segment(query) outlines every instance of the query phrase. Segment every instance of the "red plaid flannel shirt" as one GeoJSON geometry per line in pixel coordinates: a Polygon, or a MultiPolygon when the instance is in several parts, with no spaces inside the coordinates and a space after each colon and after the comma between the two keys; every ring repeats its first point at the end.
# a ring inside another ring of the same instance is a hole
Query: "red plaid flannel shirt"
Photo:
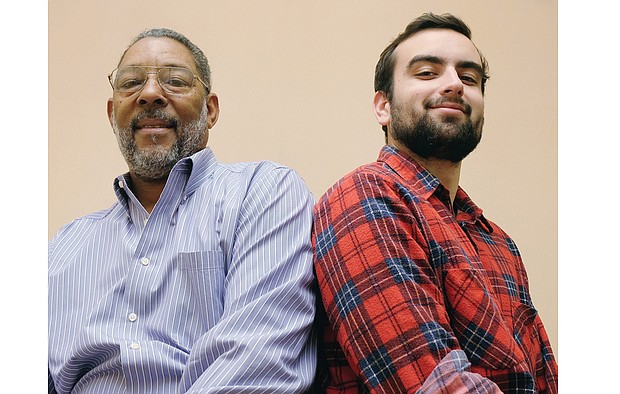
{"type": "Polygon", "coordinates": [[[324,307],[317,320],[321,326],[321,313],[325,319],[320,350],[318,385],[327,393],[410,393],[422,389],[426,392],[484,392],[557,393],[557,365],[543,324],[530,299],[526,272],[518,250],[512,239],[495,224],[488,220],[460,187],[453,203],[458,213],[455,221],[448,192],[435,177],[418,164],[402,156],[394,147],[387,146],[382,149],[377,162],[361,167],[346,176],[326,193],[316,205],[313,235],[316,273],[324,307]]]}

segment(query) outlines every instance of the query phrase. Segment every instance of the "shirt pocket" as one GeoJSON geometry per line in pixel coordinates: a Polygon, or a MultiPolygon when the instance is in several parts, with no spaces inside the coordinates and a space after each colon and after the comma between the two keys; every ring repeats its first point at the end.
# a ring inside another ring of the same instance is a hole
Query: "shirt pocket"
{"type": "Polygon", "coordinates": [[[180,278],[180,291],[183,295],[179,304],[181,316],[176,316],[187,323],[187,334],[191,342],[211,329],[221,318],[223,311],[223,299],[225,272],[223,253],[217,249],[211,251],[185,252],[179,253],[178,260],[178,274],[180,278]]]}

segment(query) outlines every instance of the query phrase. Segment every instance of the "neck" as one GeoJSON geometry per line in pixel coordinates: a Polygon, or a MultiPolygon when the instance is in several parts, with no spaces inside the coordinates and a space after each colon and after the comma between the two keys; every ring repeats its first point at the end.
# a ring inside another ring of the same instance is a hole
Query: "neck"
{"type": "Polygon", "coordinates": [[[167,180],[167,176],[161,179],[148,179],[141,177],[130,171],[131,185],[131,189],[145,210],[150,214],[158,200],[162,192],[167,180]]]}
{"type": "Polygon", "coordinates": [[[441,183],[449,192],[451,204],[454,205],[454,202],[459,185],[461,162],[455,163],[444,160],[431,159],[413,158],[416,160],[422,165],[431,173],[439,179],[441,183]]]}
{"type": "Polygon", "coordinates": [[[393,143],[397,148],[406,155],[420,164],[433,175],[439,179],[441,183],[449,192],[451,204],[453,205],[459,185],[460,177],[461,162],[455,163],[448,160],[444,160],[432,158],[423,158],[402,145],[403,144],[393,143]]]}

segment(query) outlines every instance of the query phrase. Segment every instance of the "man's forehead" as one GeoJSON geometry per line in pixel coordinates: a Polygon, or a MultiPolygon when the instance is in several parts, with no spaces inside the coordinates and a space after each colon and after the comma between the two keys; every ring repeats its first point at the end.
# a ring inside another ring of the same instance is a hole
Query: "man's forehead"
{"type": "Polygon", "coordinates": [[[471,40],[464,35],[456,31],[449,29],[443,29],[433,28],[420,31],[407,38],[396,47],[395,52],[397,66],[406,67],[413,58],[420,55],[431,56],[448,61],[481,63],[480,54],[471,40]]]}
{"type": "Polygon", "coordinates": [[[168,37],[146,37],[139,40],[130,46],[125,53],[120,63],[124,65],[131,64],[139,65],[142,62],[148,61],[150,65],[165,65],[163,64],[173,65],[177,63],[181,63],[180,65],[189,65],[193,66],[194,62],[193,56],[190,50],[178,41],[168,37]]]}

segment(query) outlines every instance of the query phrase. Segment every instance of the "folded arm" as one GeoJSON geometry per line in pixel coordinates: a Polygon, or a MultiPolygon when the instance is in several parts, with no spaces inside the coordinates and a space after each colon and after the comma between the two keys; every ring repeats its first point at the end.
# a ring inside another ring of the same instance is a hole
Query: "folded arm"
{"type": "Polygon", "coordinates": [[[314,376],[316,359],[315,342],[310,333],[315,311],[315,296],[311,288],[313,278],[310,239],[313,200],[300,178],[292,172],[284,169],[276,169],[255,177],[240,210],[234,245],[229,256],[224,295],[224,310],[221,320],[193,346],[181,384],[181,392],[194,393],[284,393],[303,392],[310,384],[314,376]]]}
{"type": "Polygon", "coordinates": [[[489,380],[469,371],[469,363],[452,329],[442,286],[442,278],[437,276],[436,262],[430,256],[439,252],[439,245],[426,244],[423,231],[401,191],[371,174],[358,174],[340,184],[327,200],[318,203],[315,213],[315,262],[319,284],[328,319],[351,367],[371,392],[407,392],[424,387],[436,387],[447,384],[453,390],[459,385],[464,388],[473,387],[471,392],[498,392],[497,386],[489,380]]]}

